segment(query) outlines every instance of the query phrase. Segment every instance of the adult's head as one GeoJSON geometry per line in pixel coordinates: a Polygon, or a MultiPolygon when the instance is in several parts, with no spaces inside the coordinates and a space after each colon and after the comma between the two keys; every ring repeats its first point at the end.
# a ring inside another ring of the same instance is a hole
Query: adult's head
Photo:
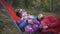
{"type": "Polygon", "coordinates": [[[19,9],[17,13],[17,16],[22,17],[27,16],[27,12],[23,9],[19,9]]]}

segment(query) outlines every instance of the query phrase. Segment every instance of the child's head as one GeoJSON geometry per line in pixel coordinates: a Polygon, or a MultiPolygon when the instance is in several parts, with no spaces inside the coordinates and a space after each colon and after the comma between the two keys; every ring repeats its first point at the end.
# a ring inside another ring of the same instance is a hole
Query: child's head
{"type": "Polygon", "coordinates": [[[43,18],[45,16],[43,14],[39,14],[37,17],[39,20],[43,18]]]}

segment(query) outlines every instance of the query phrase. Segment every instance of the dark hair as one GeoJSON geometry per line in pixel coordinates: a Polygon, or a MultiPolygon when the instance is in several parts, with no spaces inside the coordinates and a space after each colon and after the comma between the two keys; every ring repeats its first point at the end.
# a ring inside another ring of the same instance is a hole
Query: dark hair
{"type": "Polygon", "coordinates": [[[21,12],[20,14],[18,10],[16,13],[16,15],[19,17],[21,17],[21,12]]]}
{"type": "Polygon", "coordinates": [[[38,21],[41,21],[45,18],[43,17],[40,19],[37,18],[38,21]]]}

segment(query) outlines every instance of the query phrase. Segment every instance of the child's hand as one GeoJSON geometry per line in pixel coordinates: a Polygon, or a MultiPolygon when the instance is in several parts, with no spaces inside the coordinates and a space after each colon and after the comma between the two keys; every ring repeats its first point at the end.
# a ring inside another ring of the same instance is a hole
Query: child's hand
{"type": "Polygon", "coordinates": [[[47,29],[49,27],[47,26],[43,26],[43,29],[47,29]]]}
{"type": "Polygon", "coordinates": [[[39,25],[40,30],[42,28],[44,27],[41,25],[39,25]]]}

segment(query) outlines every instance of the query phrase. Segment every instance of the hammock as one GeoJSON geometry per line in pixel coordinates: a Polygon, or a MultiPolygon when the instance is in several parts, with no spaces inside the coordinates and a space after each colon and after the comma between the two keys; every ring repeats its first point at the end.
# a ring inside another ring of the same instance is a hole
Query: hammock
{"type": "Polygon", "coordinates": [[[10,5],[5,2],[5,0],[0,0],[0,2],[5,9],[6,9],[7,13],[8,15],[9,13],[9,15],[14,22],[13,22],[15,26],[16,24],[16,26],[20,32],[20,29],[16,23],[17,20],[21,18],[17,16],[15,11],[10,5]]]}

